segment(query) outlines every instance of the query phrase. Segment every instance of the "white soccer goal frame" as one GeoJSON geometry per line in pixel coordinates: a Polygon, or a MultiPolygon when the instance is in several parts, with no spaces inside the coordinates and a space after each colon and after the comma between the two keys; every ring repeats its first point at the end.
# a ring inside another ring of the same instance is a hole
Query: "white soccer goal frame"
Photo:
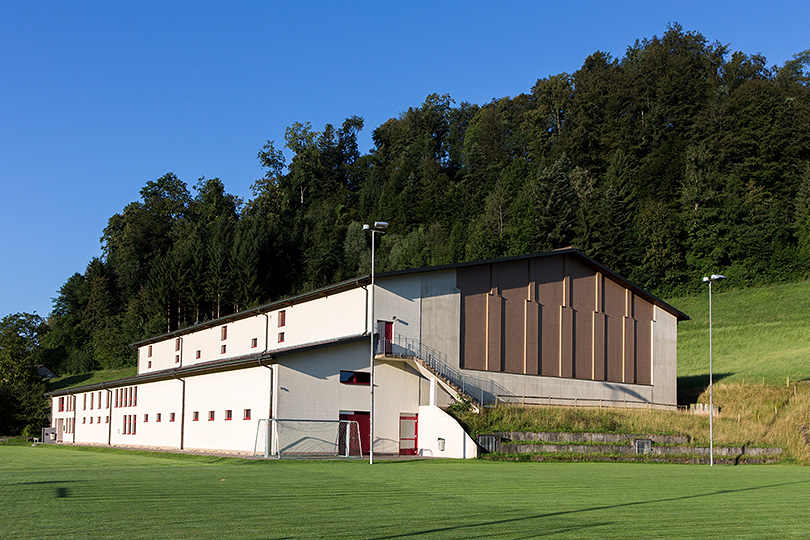
{"type": "Polygon", "coordinates": [[[331,420],[258,418],[253,457],[261,455],[265,458],[300,457],[306,458],[329,457],[363,458],[363,446],[358,422],[353,420],[331,420]],[[286,439],[288,433],[299,434],[299,438],[286,439]],[[305,438],[310,440],[310,444],[304,443],[305,438]],[[341,436],[342,430],[345,435],[341,436]]]}

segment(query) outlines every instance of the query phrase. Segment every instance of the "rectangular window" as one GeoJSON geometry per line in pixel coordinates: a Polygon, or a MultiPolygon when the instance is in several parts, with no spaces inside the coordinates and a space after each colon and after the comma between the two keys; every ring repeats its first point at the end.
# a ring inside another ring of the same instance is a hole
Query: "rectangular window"
{"type": "Polygon", "coordinates": [[[161,413],[156,413],[156,422],[161,422],[162,417],[161,413]]]}
{"type": "Polygon", "coordinates": [[[87,394],[83,394],[83,410],[86,410],[87,406],[87,394]]]}
{"type": "Polygon", "coordinates": [[[221,329],[221,340],[224,341],[227,339],[227,326],[222,326],[221,329]]]}
{"type": "Polygon", "coordinates": [[[199,411],[194,411],[193,414],[193,421],[198,421],[199,419],[199,411]]]}
{"type": "Polygon", "coordinates": [[[175,351],[180,351],[181,345],[181,340],[180,338],[176,338],[175,343],[175,351]]]}
{"type": "Polygon", "coordinates": [[[174,422],[175,420],[175,413],[173,412],[171,413],[170,414],[170,422],[174,422]]]}
{"type": "Polygon", "coordinates": [[[93,424],[93,418],[91,415],[90,420],[90,422],[88,423],[93,424]]]}
{"type": "Polygon", "coordinates": [[[101,423],[101,418],[99,415],[97,418],[97,423],[101,424],[99,423],[101,423]]]}
{"type": "Polygon", "coordinates": [[[147,364],[147,368],[151,368],[152,366],[152,362],[150,359],[147,364]]]}
{"type": "Polygon", "coordinates": [[[134,387],[133,390],[133,406],[137,406],[137,387],[134,387]]]}
{"type": "Polygon", "coordinates": [[[119,389],[115,389],[114,406],[116,408],[120,407],[119,406],[119,389]]]}
{"type": "Polygon", "coordinates": [[[286,324],[286,310],[282,310],[278,312],[278,327],[284,327],[286,324]]]}
{"type": "Polygon", "coordinates": [[[250,420],[251,418],[251,409],[244,409],[243,415],[243,419],[246,420],[250,420]]]}
{"type": "Polygon", "coordinates": [[[344,384],[363,385],[370,385],[370,372],[346,371],[340,371],[340,383],[344,384]]]}
{"type": "Polygon", "coordinates": [[[136,415],[132,415],[131,419],[132,423],[132,434],[135,435],[136,433],[136,425],[137,419],[136,415]]]}
{"type": "Polygon", "coordinates": [[[105,424],[108,423],[109,423],[110,419],[109,415],[108,417],[107,415],[105,418],[105,424]]]}
{"type": "Polygon", "coordinates": [[[148,414],[144,414],[143,417],[143,422],[146,423],[148,422],[148,414]]]}
{"type": "Polygon", "coordinates": [[[59,400],[58,410],[61,412],[65,411],[64,410],[64,397],[60,397],[59,400]]]}
{"type": "Polygon", "coordinates": [[[86,417],[83,417],[82,419],[82,423],[85,424],[86,422],[86,417]]]}
{"type": "Polygon", "coordinates": [[[226,352],[226,345],[222,345],[221,348],[221,354],[225,354],[226,352]]]}
{"type": "Polygon", "coordinates": [[[106,408],[109,409],[110,407],[110,397],[111,391],[108,390],[106,393],[106,408]]]}
{"type": "Polygon", "coordinates": [[[209,411],[208,417],[208,421],[214,421],[215,419],[215,411],[209,411]]]}
{"type": "Polygon", "coordinates": [[[232,420],[232,410],[226,410],[225,413],[225,420],[228,421],[232,420]]]}
{"type": "Polygon", "coordinates": [[[278,335],[278,341],[279,343],[283,343],[285,340],[285,333],[283,332],[279,332],[278,335]]]}
{"type": "Polygon", "coordinates": [[[148,348],[148,352],[147,357],[151,358],[152,356],[152,345],[149,345],[148,348]]]}
{"type": "Polygon", "coordinates": [[[196,353],[196,359],[200,359],[201,357],[201,350],[197,350],[196,353]]]}
{"type": "Polygon", "coordinates": [[[180,361],[180,356],[178,353],[175,357],[175,363],[179,363],[180,361]]]}
{"type": "Polygon", "coordinates": [[[90,409],[92,410],[94,407],[94,395],[92,392],[90,395],[90,409]]]}
{"type": "Polygon", "coordinates": [[[258,344],[258,339],[256,338],[252,338],[251,343],[251,348],[256,348],[258,344]]]}

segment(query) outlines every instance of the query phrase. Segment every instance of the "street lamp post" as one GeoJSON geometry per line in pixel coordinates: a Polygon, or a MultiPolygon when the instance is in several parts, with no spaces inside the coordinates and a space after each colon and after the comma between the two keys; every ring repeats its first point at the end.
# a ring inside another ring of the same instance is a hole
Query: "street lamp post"
{"type": "Polygon", "coordinates": [[[370,402],[369,425],[369,465],[373,464],[374,419],[374,361],[375,355],[374,344],[375,314],[374,316],[375,268],[375,233],[385,234],[389,224],[387,222],[377,221],[373,225],[363,224],[363,230],[371,231],[371,273],[370,296],[370,319],[368,324],[370,337],[370,402]]]}
{"type": "Polygon", "coordinates": [[[714,274],[709,277],[703,277],[703,282],[708,283],[709,291],[709,372],[710,412],[710,466],[713,466],[713,395],[712,346],[712,283],[720,280],[727,279],[722,275],[714,274]]]}

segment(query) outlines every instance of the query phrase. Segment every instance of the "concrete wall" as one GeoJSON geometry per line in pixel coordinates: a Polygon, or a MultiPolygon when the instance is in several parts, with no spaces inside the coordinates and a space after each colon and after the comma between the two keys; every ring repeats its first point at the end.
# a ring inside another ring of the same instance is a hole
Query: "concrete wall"
{"type": "Polygon", "coordinates": [[[677,404],[677,321],[674,316],[659,307],[655,307],[655,319],[653,325],[652,339],[653,355],[653,401],[657,403],[677,404]]]}

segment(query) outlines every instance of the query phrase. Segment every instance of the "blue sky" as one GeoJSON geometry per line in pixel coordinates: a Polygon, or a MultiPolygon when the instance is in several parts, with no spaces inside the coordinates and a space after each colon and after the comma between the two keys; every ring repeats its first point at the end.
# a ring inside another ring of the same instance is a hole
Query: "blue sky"
{"type": "Polygon", "coordinates": [[[529,91],[538,78],[579,69],[586,56],[599,49],[620,57],[634,40],[663,34],[671,22],[749,54],[762,53],[771,65],[779,65],[810,46],[810,2],[692,1],[669,2],[647,1],[617,3],[600,1],[536,2],[239,2],[27,2],[0,0],[0,316],[23,311],[47,315],[62,284],[75,272],[83,272],[90,259],[101,254],[99,240],[108,218],[136,199],[145,183],[171,171],[192,187],[200,176],[222,178],[228,191],[247,199],[252,182],[263,174],[255,157],[266,139],[282,143],[285,127],[296,121],[311,122],[315,130],[357,114],[367,122],[360,140],[363,153],[371,148],[371,131],[389,118],[423,102],[428,93],[448,93],[457,101],[480,103],[529,91]]]}

